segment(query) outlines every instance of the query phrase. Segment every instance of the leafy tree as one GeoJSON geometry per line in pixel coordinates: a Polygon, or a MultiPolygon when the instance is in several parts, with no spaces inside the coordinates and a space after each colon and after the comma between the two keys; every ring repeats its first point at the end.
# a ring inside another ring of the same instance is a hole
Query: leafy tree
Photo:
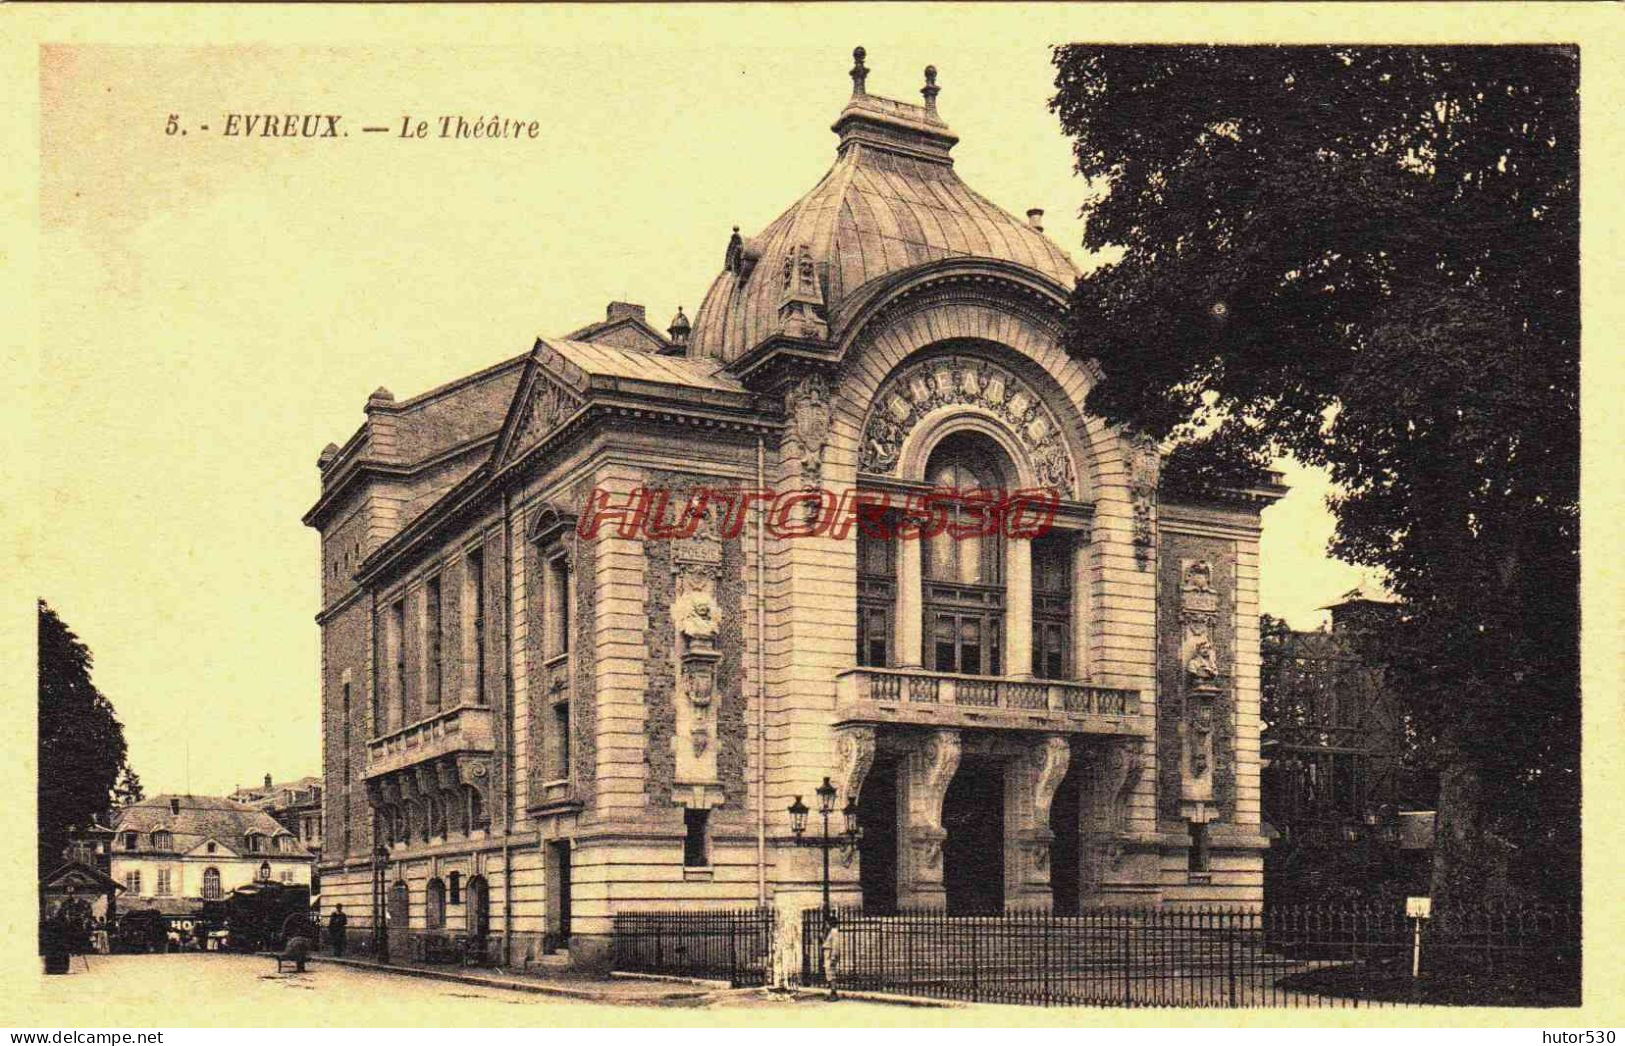
{"type": "Polygon", "coordinates": [[[109,812],[120,775],[139,792],[139,781],[126,763],[127,750],[122,727],[109,701],[91,681],[92,653],[42,599],[38,603],[39,706],[38,711],[38,859],[42,875],[61,860],[71,828],[84,825],[109,812]]]}
{"type": "Polygon", "coordinates": [[[123,769],[118,783],[114,790],[113,797],[116,804],[120,806],[128,805],[139,802],[145,798],[144,788],[139,777],[134,768],[126,764],[123,769]]]}
{"type": "Polygon", "coordinates": [[[1578,601],[1578,52],[1572,47],[1070,47],[1057,48],[1054,110],[1073,141],[1078,170],[1100,189],[1088,205],[1085,246],[1122,249],[1121,259],[1079,282],[1070,306],[1069,351],[1099,359],[1107,377],[1089,394],[1091,411],[1169,442],[1169,486],[1233,483],[1282,454],[1327,469],[1335,483],[1333,555],[1380,569],[1409,608],[1408,624],[1390,652],[1420,728],[1436,737],[1443,772],[1432,884],[1436,898],[1480,900],[1501,893],[1561,895],[1578,889],[1579,782],[1578,601]]]}

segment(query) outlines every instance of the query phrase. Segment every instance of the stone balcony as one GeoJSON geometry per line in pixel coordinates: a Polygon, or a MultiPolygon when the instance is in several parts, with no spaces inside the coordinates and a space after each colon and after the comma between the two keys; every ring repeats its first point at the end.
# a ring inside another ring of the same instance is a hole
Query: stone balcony
{"type": "Polygon", "coordinates": [[[1149,736],[1154,729],[1149,716],[1142,716],[1140,690],[1102,686],[1078,681],[1029,679],[951,674],[920,669],[854,668],[838,674],[836,721],[938,727],[1018,729],[1051,732],[1149,736]]]}
{"type": "Polygon", "coordinates": [[[461,706],[445,710],[390,733],[371,739],[368,744],[366,777],[375,778],[442,757],[468,753],[490,754],[494,751],[495,735],[493,709],[481,706],[461,706]]]}

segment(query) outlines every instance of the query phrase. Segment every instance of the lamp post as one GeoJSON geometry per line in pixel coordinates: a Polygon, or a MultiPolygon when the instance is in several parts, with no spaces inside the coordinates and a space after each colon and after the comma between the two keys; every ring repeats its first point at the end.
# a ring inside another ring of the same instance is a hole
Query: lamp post
{"type": "Polygon", "coordinates": [[[845,821],[844,830],[838,837],[830,834],[830,815],[834,813],[837,791],[827,775],[815,791],[822,823],[822,833],[811,840],[805,837],[809,808],[803,803],[801,795],[796,795],[788,810],[791,820],[791,827],[798,844],[819,846],[822,852],[823,873],[822,878],[822,909],[826,923],[831,909],[830,898],[831,882],[829,856],[832,847],[854,848],[861,834],[856,803],[851,797],[842,811],[845,821]]]}
{"type": "Polygon", "coordinates": [[[373,924],[375,957],[377,962],[386,964],[389,960],[387,930],[384,924],[385,904],[385,868],[388,856],[388,848],[379,844],[373,851],[373,924]]]}

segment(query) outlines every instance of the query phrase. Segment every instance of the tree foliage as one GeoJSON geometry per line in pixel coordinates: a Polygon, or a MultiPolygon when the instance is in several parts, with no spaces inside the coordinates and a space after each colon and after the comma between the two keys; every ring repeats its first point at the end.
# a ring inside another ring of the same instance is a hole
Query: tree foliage
{"type": "Polygon", "coordinates": [[[66,846],[69,830],[109,813],[121,775],[139,791],[139,782],[127,765],[123,729],[110,702],[95,686],[91,677],[93,659],[89,649],[42,599],[38,604],[39,705],[38,710],[38,859],[42,874],[58,863],[66,846]]]}
{"type": "Polygon", "coordinates": [[[1104,47],[1059,47],[1053,108],[1073,142],[1078,170],[1102,190],[1087,205],[1086,247],[1122,249],[1122,259],[1081,280],[1070,305],[1069,350],[1099,360],[1107,377],[1089,394],[1092,412],[1170,441],[1184,469],[1253,467],[1283,453],[1328,470],[1335,484],[1333,555],[1381,569],[1411,615],[1390,663],[1406,677],[1417,720],[1437,730],[1445,760],[1434,885],[1437,896],[1577,888],[1578,848],[1578,51],[1568,47],[1104,47]],[[1508,853],[1510,882],[1481,856],[1508,853]]]}

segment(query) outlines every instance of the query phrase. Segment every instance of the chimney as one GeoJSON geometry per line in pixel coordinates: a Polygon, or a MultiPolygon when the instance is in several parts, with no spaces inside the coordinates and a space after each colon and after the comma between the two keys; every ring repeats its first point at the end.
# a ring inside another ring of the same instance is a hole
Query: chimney
{"type": "Polygon", "coordinates": [[[1044,230],[1043,222],[1044,210],[1041,208],[1031,208],[1026,213],[1030,227],[1041,234],[1044,230]]]}
{"type": "Polygon", "coordinates": [[[172,797],[169,802],[170,810],[172,815],[178,815],[180,811],[180,802],[179,798],[172,797]]]}
{"type": "Polygon", "coordinates": [[[606,322],[612,322],[625,319],[634,319],[646,322],[645,306],[638,304],[617,301],[613,301],[608,304],[606,316],[606,322]]]}
{"type": "Polygon", "coordinates": [[[264,789],[268,791],[272,788],[272,776],[268,773],[264,775],[264,789]]]}

